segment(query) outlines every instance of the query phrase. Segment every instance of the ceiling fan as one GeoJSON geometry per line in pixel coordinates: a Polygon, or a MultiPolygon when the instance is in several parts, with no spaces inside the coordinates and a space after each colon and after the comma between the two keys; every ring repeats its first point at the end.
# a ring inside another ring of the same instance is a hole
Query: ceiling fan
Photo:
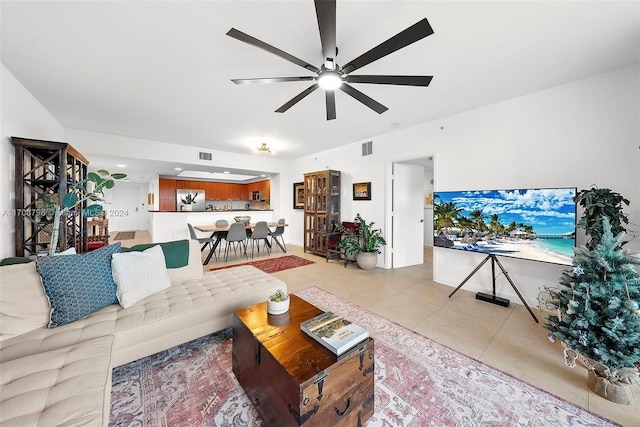
{"type": "Polygon", "coordinates": [[[231,37],[269,52],[315,73],[315,76],[282,77],[239,79],[231,79],[235,84],[266,83],[300,81],[315,81],[312,85],[278,108],[276,112],[283,113],[321,86],[325,90],[327,120],[336,119],[335,98],[335,89],[341,90],[380,114],[389,109],[353,87],[348,83],[360,83],[415,86],[428,86],[433,76],[367,75],[355,75],[349,74],[366,65],[405,47],[434,33],[426,17],[341,67],[335,62],[338,51],[336,44],[336,0],[314,0],[324,61],[319,68],[262,41],[234,28],[230,29],[226,34],[231,37]]]}

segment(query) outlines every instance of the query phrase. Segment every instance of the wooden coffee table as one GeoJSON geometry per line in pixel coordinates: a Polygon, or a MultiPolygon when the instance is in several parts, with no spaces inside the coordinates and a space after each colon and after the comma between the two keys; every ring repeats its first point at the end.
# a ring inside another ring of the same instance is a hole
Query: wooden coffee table
{"type": "Polygon", "coordinates": [[[233,372],[249,398],[260,414],[266,426],[361,426],[372,416],[374,409],[374,341],[370,338],[339,357],[316,342],[300,330],[300,323],[324,312],[294,295],[290,295],[291,299],[289,312],[275,316],[267,314],[267,302],[236,310],[233,315],[233,372]]]}

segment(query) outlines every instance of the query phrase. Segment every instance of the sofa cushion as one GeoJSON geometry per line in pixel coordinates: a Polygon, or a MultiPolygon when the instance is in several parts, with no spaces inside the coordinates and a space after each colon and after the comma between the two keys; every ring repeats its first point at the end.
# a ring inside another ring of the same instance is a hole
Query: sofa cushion
{"type": "Polygon", "coordinates": [[[200,249],[197,240],[182,240],[178,241],[137,245],[130,248],[122,248],[122,252],[141,251],[149,248],[153,246],[159,245],[163,250],[168,273],[172,284],[180,283],[190,280],[200,280],[203,276],[203,269],[200,249]],[[175,252],[182,252],[179,257],[175,252]]]}
{"type": "Polygon", "coordinates": [[[69,346],[43,352],[36,352],[0,364],[0,423],[3,427],[26,426],[107,426],[110,409],[111,371],[111,359],[113,336],[105,336],[69,346]]]}
{"type": "MultiPolygon", "coordinates": [[[[119,365],[205,335],[232,325],[232,314],[234,310],[264,301],[278,289],[287,290],[285,282],[252,266],[239,266],[230,268],[206,272],[202,280],[193,280],[178,284],[145,299],[131,307],[118,310],[115,334],[113,364],[119,365]]],[[[110,311],[119,306],[112,306],[88,316],[87,321],[97,315],[110,311]]]]}
{"type": "Polygon", "coordinates": [[[111,269],[111,255],[120,251],[120,242],[86,254],[51,257],[46,256],[38,257],[36,261],[36,269],[42,278],[42,282],[52,310],[49,328],[54,328],[77,320],[99,309],[118,302],[116,294],[116,285],[113,279],[111,269]]]}
{"type": "Polygon", "coordinates": [[[35,262],[12,264],[0,267],[0,341],[36,329],[46,327],[49,322],[51,310],[43,288],[41,279],[36,270],[35,262]]]}
{"type": "Polygon", "coordinates": [[[171,286],[171,282],[165,264],[165,259],[162,248],[158,245],[156,245],[141,252],[117,253],[112,256],[112,273],[117,286],[117,296],[121,306],[125,308],[129,307],[147,297],[163,290],[171,286]]]}
{"type": "Polygon", "coordinates": [[[143,251],[157,245],[160,245],[164,254],[167,268],[177,268],[184,267],[188,264],[189,258],[189,247],[188,240],[178,240],[180,241],[175,241],[159,243],[139,244],[129,248],[122,248],[122,252],[138,252],[143,251]]]}

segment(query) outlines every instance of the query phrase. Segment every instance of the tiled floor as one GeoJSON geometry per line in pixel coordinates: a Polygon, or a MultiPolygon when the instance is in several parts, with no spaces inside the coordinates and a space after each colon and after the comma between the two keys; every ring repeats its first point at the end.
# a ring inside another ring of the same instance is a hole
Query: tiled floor
{"type": "MultiPolygon", "coordinates": [[[[288,245],[288,252],[316,262],[310,265],[273,274],[287,282],[289,293],[315,285],[428,337],[497,368],[538,387],[626,426],[640,427],[640,386],[633,387],[636,402],[627,406],[612,403],[590,391],[586,384],[586,370],[580,366],[571,369],[564,365],[561,345],[549,343],[546,329],[534,322],[523,306],[515,304],[505,308],[476,300],[474,294],[463,289],[450,298],[451,287],[432,282],[431,248],[425,248],[425,261],[423,265],[391,270],[378,269],[367,273],[351,263],[347,268],[334,261],[327,264],[324,258],[303,253],[302,248],[288,245]]],[[[148,232],[137,232],[135,241],[122,241],[123,246],[149,242],[150,238],[148,232]]],[[[229,264],[247,261],[239,256],[229,260],[229,264]]],[[[283,256],[282,252],[277,250],[270,256],[283,256]]],[[[222,264],[214,259],[209,265],[222,264]]]]}

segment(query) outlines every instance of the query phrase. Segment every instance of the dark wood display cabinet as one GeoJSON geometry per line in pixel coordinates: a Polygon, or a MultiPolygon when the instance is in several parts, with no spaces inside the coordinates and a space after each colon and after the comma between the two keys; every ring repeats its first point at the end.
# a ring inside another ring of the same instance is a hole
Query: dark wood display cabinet
{"type": "MultiPolygon", "coordinates": [[[[68,186],[86,179],[88,162],[86,158],[67,143],[40,140],[17,137],[10,137],[15,149],[15,248],[16,256],[30,256],[46,251],[49,245],[54,222],[52,213],[48,213],[38,207],[40,201],[48,194],[54,195],[59,202],[67,192],[68,186]]],[[[86,218],[82,216],[81,206],[71,210],[60,222],[60,237],[61,249],[76,247],[76,252],[87,252],[86,218]]]]}
{"type": "Polygon", "coordinates": [[[326,244],[327,234],[335,231],[340,224],[340,180],[341,172],[334,170],[326,170],[304,174],[304,251],[322,256],[326,256],[326,244]]]}

